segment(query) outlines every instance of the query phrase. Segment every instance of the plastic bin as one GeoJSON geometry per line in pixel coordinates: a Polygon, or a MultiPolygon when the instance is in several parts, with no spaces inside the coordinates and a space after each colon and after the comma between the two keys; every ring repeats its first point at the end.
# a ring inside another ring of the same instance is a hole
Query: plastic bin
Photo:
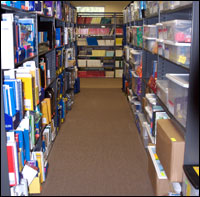
{"type": "Polygon", "coordinates": [[[78,59],[78,67],[86,67],[87,63],[86,65],[86,60],[84,59],[78,59]]]}
{"type": "Polygon", "coordinates": [[[145,11],[145,17],[147,17],[158,14],[158,1],[146,1],[146,7],[147,7],[145,11]]]}
{"type": "Polygon", "coordinates": [[[164,30],[163,25],[162,23],[156,23],[158,35],[158,39],[159,39],[163,40],[164,39],[164,35],[162,34],[164,34],[164,30]]]}
{"type": "Polygon", "coordinates": [[[174,116],[184,127],[186,126],[187,108],[188,93],[189,83],[189,74],[166,74],[166,77],[169,79],[168,84],[168,108],[169,110],[174,116]]]}
{"type": "Polygon", "coordinates": [[[178,64],[180,64],[189,67],[190,63],[190,52],[191,44],[189,43],[174,43],[170,41],[164,41],[164,57],[178,64]]]}
{"type": "Polygon", "coordinates": [[[146,37],[157,38],[157,25],[143,25],[144,31],[144,36],[146,37]]]}
{"type": "Polygon", "coordinates": [[[183,168],[184,172],[183,173],[182,190],[183,197],[184,196],[199,196],[199,166],[188,165],[184,165],[183,168]]]}
{"type": "Polygon", "coordinates": [[[186,43],[190,43],[191,42],[191,38],[192,34],[191,35],[192,29],[192,24],[191,20],[170,20],[172,21],[163,22],[163,28],[165,31],[164,35],[164,39],[176,42],[186,43]]]}
{"type": "Polygon", "coordinates": [[[158,80],[156,81],[157,89],[157,95],[166,106],[168,107],[168,80],[158,80]]]}
{"type": "Polygon", "coordinates": [[[124,46],[124,52],[126,61],[129,61],[129,53],[130,49],[129,46],[124,46]]]}
{"type": "Polygon", "coordinates": [[[142,50],[137,50],[131,49],[130,52],[130,60],[133,64],[137,65],[141,65],[140,64],[142,60],[142,50]]]}
{"type": "Polygon", "coordinates": [[[151,38],[143,36],[144,42],[143,44],[145,49],[146,49],[152,52],[155,52],[156,46],[157,48],[156,38],[151,38]]]}
{"type": "Polygon", "coordinates": [[[132,37],[133,35],[132,44],[134,45],[142,47],[143,39],[142,40],[143,32],[143,27],[141,26],[133,26],[132,29],[132,37]]]}
{"type": "Polygon", "coordinates": [[[156,39],[157,44],[158,54],[164,56],[164,45],[163,41],[164,40],[156,39]]]}

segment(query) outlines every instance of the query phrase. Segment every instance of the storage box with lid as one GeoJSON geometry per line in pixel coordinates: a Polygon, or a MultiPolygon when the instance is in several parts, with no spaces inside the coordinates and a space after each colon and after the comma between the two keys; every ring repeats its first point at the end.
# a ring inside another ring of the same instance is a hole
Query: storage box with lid
{"type": "Polygon", "coordinates": [[[105,46],[106,44],[105,45],[105,40],[97,40],[99,46],[105,46]]]}
{"type": "Polygon", "coordinates": [[[182,188],[182,192],[183,196],[199,196],[199,166],[195,165],[184,165],[183,168],[183,175],[182,188]]]}
{"type": "Polygon", "coordinates": [[[135,71],[132,71],[132,76],[133,74],[132,81],[132,89],[136,95],[137,94],[139,97],[141,95],[141,91],[142,79],[137,75],[135,71]]]}
{"type": "Polygon", "coordinates": [[[150,17],[150,16],[158,14],[158,1],[146,1],[146,7],[147,7],[145,11],[145,17],[150,17]]]}
{"type": "Polygon", "coordinates": [[[121,69],[116,69],[115,72],[115,77],[118,78],[122,78],[123,72],[123,70],[121,69]]]}
{"type": "Polygon", "coordinates": [[[183,66],[189,67],[190,63],[190,55],[191,43],[175,43],[171,41],[164,41],[164,57],[178,64],[185,65],[183,66]]]}
{"type": "Polygon", "coordinates": [[[163,29],[166,29],[164,36],[164,39],[176,42],[186,43],[190,43],[191,42],[192,32],[192,21],[190,20],[170,20],[172,21],[163,22],[163,29]]]}
{"type": "Polygon", "coordinates": [[[148,50],[152,52],[153,53],[157,52],[156,51],[157,46],[156,39],[157,38],[151,38],[143,36],[144,44],[143,42],[143,47],[148,50]]]}
{"type": "Polygon", "coordinates": [[[86,67],[87,63],[86,65],[86,60],[84,59],[78,59],[78,67],[86,67]]]}
{"type": "Polygon", "coordinates": [[[146,37],[157,38],[157,25],[143,25],[144,31],[144,36],[146,37]]]}
{"type": "Polygon", "coordinates": [[[168,106],[168,80],[158,80],[156,81],[157,91],[157,95],[166,106],[168,106]]]}
{"type": "MultiPolygon", "coordinates": [[[[159,39],[163,40],[164,38],[164,31],[163,24],[161,23],[156,23],[158,35],[158,39],[159,39]]],[[[166,28],[166,30],[167,30],[167,29],[166,28]]]]}
{"type": "Polygon", "coordinates": [[[157,45],[157,50],[159,55],[164,56],[164,45],[163,40],[159,39],[156,39],[157,45]]]}
{"type": "Polygon", "coordinates": [[[117,50],[115,51],[116,57],[120,57],[123,56],[123,50],[117,50]]]}
{"type": "Polygon", "coordinates": [[[108,51],[107,49],[106,54],[106,56],[109,57],[113,57],[114,55],[114,51],[108,51]]]}
{"type": "Polygon", "coordinates": [[[106,51],[104,50],[92,50],[92,56],[105,56],[106,51]]]}
{"type": "Polygon", "coordinates": [[[90,59],[92,60],[87,60],[87,66],[90,67],[102,67],[101,60],[94,60],[90,59]]]}
{"type": "Polygon", "coordinates": [[[105,77],[109,78],[113,78],[114,76],[114,71],[105,71],[105,77]]]}
{"type": "Polygon", "coordinates": [[[169,79],[168,82],[168,108],[169,110],[180,123],[185,127],[186,127],[187,109],[188,92],[189,84],[189,74],[169,74],[169,73],[165,76],[169,79]]]}
{"type": "Polygon", "coordinates": [[[138,50],[130,49],[130,60],[133,64],[138,65],[140,65],[142,60],[142,50],[138,50]]]}
{"type": "Polygon", "coordinates": [[[124,49],[125,59],[127,61],[129,61],[129,56],[130,48],[127,44],[125,47],[124,45],[124,49]]]}
{"type": "Polygon", "coordinates": [[[88,45],[86,39],[87,38],[78,38],[77,41],[77,46],[87,46],[88,45]]]}

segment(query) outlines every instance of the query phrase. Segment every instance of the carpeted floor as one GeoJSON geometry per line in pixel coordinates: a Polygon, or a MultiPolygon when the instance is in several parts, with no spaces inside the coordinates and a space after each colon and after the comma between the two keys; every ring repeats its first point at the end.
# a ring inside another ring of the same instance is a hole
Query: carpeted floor
{"type": "Polygon", "coordinates": [[[42,196],[50,195],[61,196],[113,196],[142,196],[153,195],[153,190],[147,172],[147,157],[141,141],[125,96],[121,89],[121,79],[117,80],[87,79],[81,79],[81,92],[75,95],[75,103],[70,111],[67,115],[66,120],[62,125],[57,137],[56,138],[48,159],[49,163],[49,169],[46,182],[42,184],[42,196]],[[100,88],[102,84],[105,88],[100,88]],[[95,88],[95,83],[98,88],[95,88]]]}

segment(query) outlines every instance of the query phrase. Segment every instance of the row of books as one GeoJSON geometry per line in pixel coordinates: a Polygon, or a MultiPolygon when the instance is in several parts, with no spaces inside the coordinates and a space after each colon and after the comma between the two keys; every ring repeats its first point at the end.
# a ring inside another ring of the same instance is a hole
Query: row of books
{"type": "Polygon", "coordinates": [[[38,32],[38,43],[41,43],[49,41],[48,40],[48,32],[38,32]]]}
{"type": "MultiPolygon", "coordinates": [[[[77,20],[77,24],[103,24],[101,25],[109,24],[113,24],[115,23],[114,21],[115,19],[110,17],[78,17],[77,20]]],[[[123,24],[123,18],[116,18],[116,25],[117,24],[123,24]]]]}
{"type": "Polygon", "coordinates": [[[43,151],[31,151],[32,140],[34,133],[34,127],[32,127],[32,121],[30,121],[30,116],[27,114],[20,124],[16,130],[12,130],[6,133],[7,135],[7,151],[8,161],[9,181],[11,188],[11,196],[17,192],[26,194],[30,193],[40,193],[42,188],[41,187],[41,183],[45,182],[47,175],[48,164],[47,157],[49,153],[52,142],[55,139],[56,133],[53,120],[51,124],[47,125],[43,133],[42,140],[43,147],[43,151]]]}
{"type": "Polygon", "coordinates": [[[6,14],[2,14],[1,29],[1,48],[5,50],[1,50],[2,63],[2,68],[5,69],[14,68],[14,64],[24,60],[24,59],[34,55],[36,51],[35,38],[35,26],[34,19],[32,18],[21,18],[13,14],[7,13],[6,14]]]}
{"type": "MultiPolygon", "coordinates": [[[[114,28],[77,28],[76,30],[76,34],[79,35],[79,34],[82,35],[101,35],[103,36],[106,35],[104,36],[109,35],[113,35],[114,33],[114,28]]],[[[121,28],[116,28],[116,35],[122,35],[123,33],[123,29],[121,28]]]]}
{"type": "Polygon", "coordinates": [[[62,28],[56,28],[56,47],[61,46],[65,44],[69,44],[71,42],[75,41],[75,33],[74,28],[68,27],[64,27],[64,33],[62,28]]]}
{"type": "Polygon", "coordinates": [[[70,7],[67,3],[63,3],[60,1],[1,1],[1,4],[19,9],[28,11],[32,11],[48,16],[55,16],[56,18],[65,20],[68,22],[73,21],[74,23],[74,16],[76,19],[76,11],[70,7]]]}

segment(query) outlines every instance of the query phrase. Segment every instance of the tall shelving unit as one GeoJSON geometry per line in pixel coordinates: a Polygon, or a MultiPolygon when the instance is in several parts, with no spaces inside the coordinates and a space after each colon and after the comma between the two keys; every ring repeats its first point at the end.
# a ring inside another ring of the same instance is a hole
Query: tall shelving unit
{"type": "MultiPolygon", "coordinates": [[[[35,37],[35,46],[36,50],[33,56],[26,58],[18,63],[15,63],[15,68],[17,68],[27,61],[35,61],[36,67],[39,67],[40,58],[44,57],[48,59],[48,63],[47,70],[49,71],[48,75],[47,84],[43,91],[39,93],[40,99],[39,105],[44,98],[45,91],[51,86],[55,91],[54,97],[55,101],[56,108],[59,104],[60,99],[65,97],[65,94],[68,89],[69,83],[68,76],[66,75],[65,64],[64,64],[56,71],[56,50],[61,49],[65,50],[72,47],[76,48],[76,41],[74,40],[68,41],[68,44],[64,44],[60,46],[56,46],[56,36],[55,27],[62,27],[62,37],[64,33],[63,27],[70,27],[75,28],[76,24],[74,19],[71,15],[67,22],[63,19],[59,19],[54,16],[48,16],[41,14],[12,7],[1,4],[1,14],[6,13],[12,13],[22,18],[30,18],[34,19],[35,37]],[[39,48],[41,44],[38,40],[38,31],[48,31],[48,36],[49,44],[48,49],[41,51],[39,48]],[[57,80],[62,73],[64,77],[65,88],[62,94],[57,95],[57,83],[56,85],[57,80]]],[[[6,196],[10,196],[10,190],[8,174],[8,166],[6,144],[6,134],[4,121],[4,117],[3,96],[1,102],[1,152],[2,156],[1,163],[1,195],[6,196]]],[[[43,132],[46,126],[44,126],[40,131],[40,137],[36,140],[34,148],[30,151],[40,151],[42,148],[42,138],[43,132]]],[[[58,114],[56,109],[51,118],[54,119],[54,124],[56,131],[57,136],[60,126],[60,125],[57,121],[58,114]]],[[[71,14],[73,14],[76,8],[69,3],[70,2],[63,1],[61,5],[67,4],[71,10],[71,14]]],[[[3,71],[1,68],[1,96],[2,94],[2,87],[4,75],[3,76],[3,71]]],[[[66,57],[63,52],[63,64],[66,57]]]]}
{"type": "MultiPolygon", "coordinates": [[[[158,10],[158,13],[154,15],[134,21],[127,22],[124,28],[132,26],[137,26],[150,25],[166,21],[178,19],[188,20],[192,20],[192,39],[190,55],[190,64],[189,68],[174,62],[160,55],[153,53],[143,47],[134,46],[130,43],[124,43],[131,48],[138,50],[142,50],[142,86],[141,84],[142,91],[140,96],[134,93],[138,98],[139,101],[142,101],[142,99],[145,95],[145,93],[148,81],[153,72],[153,62],[155,59],[158,63],[157,70],[157,79],[166,79],[165,74],[168,73],[189,73],[189,88],[188,93],[187,112],[186,127],[182,126],[179,122],[174,116],[168,109],[166,105],[161,101],[157,95],[156,96],[159,103],[163,108],[166,112],[174,124],[179,130],[181,134],[185,139],[185,146],[184,165],[199,165],[199,110],[198,112],[199,105],[199,101],[198,86],[197,82],[199,70],[199,9],[199,2],[193,1],[192,4],[181,7],[171,10],[166,11],[162,11],[158,10]]],[[[131,90],[131,76],[123,76],[129,83],[129,87],[131,90]]],[[[124,60],[124,64],[127,65],[127,69],[131,70],[132,68],[131,64],[129,64],[129,61],[124,60]]],[[[125,90],[124,80],[123,82],[123,90],[125,90]]]]}
{"type": "Polygon", "coordinates": [[[101,41],[105,40],[110,40],[114,41],[113,45],[96,45],[78,46],[77,44],[78,51],[77,49],[78,54],[78,59],[83,59],[88,60],[93,59],[97,59],[101,60],[102,65],[97,67],[94,66],[90,67],[89,66],[83,67],[79,67],[79,64],[78,67],[79,71],[113,71],[114,73],[114,77],[116,77],[115,74],[115,70],[120,69],[122,69],[122,65],[116,68],[115,63],[116,61],[120,61],[122,60],[122,56],[116,56],[116,50],[122,50],[123,45],[119,46],[116,45],[116,38],[123,38],[123,34],[120,35],[116,33],[116,28],[123,28],[123,24],[121,23],[117,23],[118,19],[122,18],[122,13],[114,12],[102,12],[96,13],[84,12],[82,13],[78,13],[77,15],[77,19],[80,17],[85,17],[110,18],[112,23],[108,24],[78,24],[77,22],[77,29],[80,28],[109,28],[110,32],[112,31],[112,33],[108,35],[97,35],[87,34],[89,35],[77,34],[77,41],[79,37],[80,38],[87,38],[94,37],[98,40],[102,40],[101,41]],[[83,55],[79,55],[79,52],[82,50],[87,51],[88,49],[97,50],[114,51],[114,55],[112,56],[105,56],[83,55]],[[113,62],[110,64],[106,66],[106,64],[104,64],[104,60],[108,60],[113,62]]]}

